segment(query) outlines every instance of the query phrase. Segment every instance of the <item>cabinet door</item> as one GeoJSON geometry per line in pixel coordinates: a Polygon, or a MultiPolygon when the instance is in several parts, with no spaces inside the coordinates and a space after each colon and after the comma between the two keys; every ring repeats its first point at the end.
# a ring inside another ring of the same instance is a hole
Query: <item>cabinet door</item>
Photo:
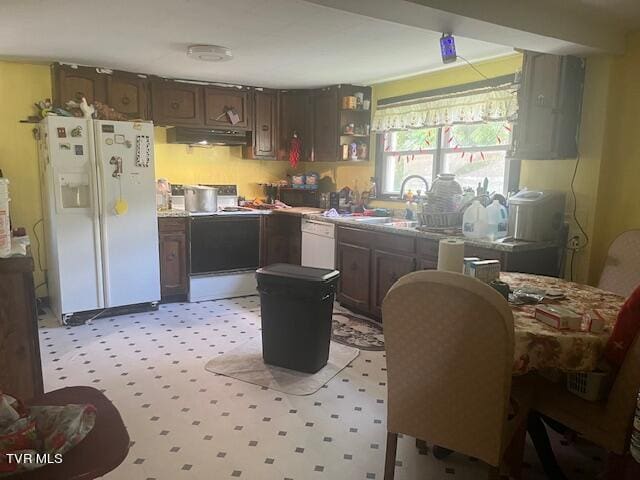
{"type": "Polygon", "coordinates": [[[268,265],[276,263],[288,263],[298,265],[301,263],[301,242],[300,219],[296,217],[279,214],[273,214],[265,218],[265,229],[263,237],[264,244],[262,265],[268,265]]]}
{"type": "Polygon", "coordinates": [[[311,126],[312,122],[312,118],[311,97],[308,91],[287,91],[279,93],[279,112],[278,119],[279,129],[278,152],[277,160],[289,161],[290,142],[295,131],[302,142],[302,151],[300,157],[300,161],[307,161],[312,159],[311,155],[312,149],[313,138],[311,126]]]}
{"type": "Polygon", "coordinates": [[[249,129],[251,124],[250,121],[250,113],[249,90],[238,90],[233,88],[213,87],[204,87],[205,105],[205,123],[207,126],[214,127],[241,129],[249,129]],[[237,114],[239,118],[237,123],[233,124],[227,114],[231,109],[237,114]]]}
{"type": "Polygon", "coordinates": [[[254,98],[254,116],[253,141],[253,156],[257,158],[275,158],[277,151],[277,97],[275,93],[269,92],[256,91],[254,98]]]}
{"type": "Polygon", "coordinates": [[[364,312],[368,312],[370,307],[370,280],[371,248],[343,243],[338,243],[338,263],[341,274],[338,298],[340,302],[364,312]]]}
{"type": "Polygon", "coordinates": [[[338,99],[337,88],[331,86],[330,88],[321,90],[313,97],[313,157],[314,161],[338,161],[338,99]]]}
{"type": "Polygon", "coordinates": [[[421,258],[419,259],[418,260],[418,268],[421,270],[436,270],[437,268],[437,258],[421,258]]]}
{"type": "Polygon", "coordinates": [[[107,77],[107,104],[119,112],[126,115],[131,119],[148,119],[150,110],[148,102],[148,80],[133,74],[115,73],[107,77]]]}
{"type": "Polygon", "coordinates": [[[382,317],[382,303],[388,291],[397,280],[416,269],[416,261],[414,257],[398,254],[375,250],[373,254],[373,285],[371,299],[371,312],[378,317],[382,317]]]}
{"type": "Polygon", "coordinates": [[[161,295],[164,296],[187,293],[187,255],[186,233],[175,232],[173,233],[160,233],[160,265],[161,287],[161,295]]]}
{"type": "Polygon", "coordinates": [[[204,125],[204,112],[203,87],[199,85],[195,85],[184,83],[159,80],[154,80],[152,83],[152,113],[153,121],[158,125],[183,126],[194,126],[196,127],[204,125]]]}
{"type": "Polygon", "coordinates": [[[54,96],[53,101],[55,105],[63,107],[70,99],[79,103],[84,96],[89,104],[97,100],[106,104],[106,83],[108,75],[98,73],[95,68],[83,67],[73,68],[69,66],[59,65],[54,65],[53,70],[53,79],[54,85],[53,92],[54,96]]]}
{"type": "Polygon", "coordinates": [[[533,156],[549,155],[553,149],[557,126],[557,119],[556,110],[558,98],[558,90],[562,57],[554,55],[527,52],[524,57],[522,86],[519,95],[519,107],[517,131],[517,151],[522,155],[526,155],[529,151],[533,156]]]}

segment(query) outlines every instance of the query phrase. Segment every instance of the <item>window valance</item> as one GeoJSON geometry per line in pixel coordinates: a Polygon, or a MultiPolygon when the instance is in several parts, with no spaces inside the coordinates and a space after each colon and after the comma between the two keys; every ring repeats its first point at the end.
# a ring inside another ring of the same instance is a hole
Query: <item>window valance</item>
{"type": "Polygon", "coordinates": [[[373,118],[371,130],[376,131],[384,131],[436,127],[447,125],[493,121],[503,121],[513,119],[517,112],[517,88],[512,84],[463,92],[451,95],[424,98],[378,106],[373,118]]]}

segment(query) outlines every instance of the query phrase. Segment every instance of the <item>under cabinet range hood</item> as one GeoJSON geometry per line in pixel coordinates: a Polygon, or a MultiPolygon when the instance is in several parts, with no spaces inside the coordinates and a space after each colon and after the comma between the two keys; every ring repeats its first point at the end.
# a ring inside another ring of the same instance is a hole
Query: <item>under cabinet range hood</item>
{"type": "Polygon", "coordinates": [[[247,132],[238,130],[216,129],[188,128],[184,127],[173,127],[167,129],[167,143],[174,144],[201,145],[213,145],[230,146],[247,145],[247,132]]]}

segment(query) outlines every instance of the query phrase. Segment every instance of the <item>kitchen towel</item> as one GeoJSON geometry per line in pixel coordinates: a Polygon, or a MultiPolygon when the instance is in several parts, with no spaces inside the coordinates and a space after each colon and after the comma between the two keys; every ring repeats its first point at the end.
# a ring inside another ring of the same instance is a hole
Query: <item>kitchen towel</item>
{"type": "Polygon", "coordinates": [[[440,240],[439,245],[438,260],[437,269],[440,270],[449,271],[459,273],[463,273],[464,257],[464,240],[453,238],[448,238],[446,239],[440,240]]]}

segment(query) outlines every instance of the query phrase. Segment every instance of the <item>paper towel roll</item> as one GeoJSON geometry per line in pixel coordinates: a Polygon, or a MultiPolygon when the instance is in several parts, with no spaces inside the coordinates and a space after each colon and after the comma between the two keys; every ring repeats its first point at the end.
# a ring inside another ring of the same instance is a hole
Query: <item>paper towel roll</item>
{"type": "Polygon", "coordinates": [[[438,261],[437,269],[440,270],[462,273],[464,264],[464,240],[453,238],[448,238],[446,239],[440,240],[439,244],[438,261]]]}

